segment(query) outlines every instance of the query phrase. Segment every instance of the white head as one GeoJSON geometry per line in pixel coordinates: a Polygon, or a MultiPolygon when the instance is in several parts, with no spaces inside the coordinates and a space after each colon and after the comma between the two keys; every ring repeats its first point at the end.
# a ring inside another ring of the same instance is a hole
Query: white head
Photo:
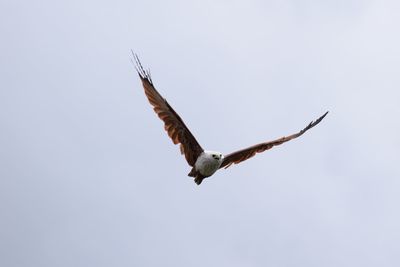
{"type": "Polygon", "coordinates": [[[222,162],[222,161],[224,157],[222,153],[215,151],[204,151],[205,155],[206,154],[211,158],[218,161],[222,162]]]}

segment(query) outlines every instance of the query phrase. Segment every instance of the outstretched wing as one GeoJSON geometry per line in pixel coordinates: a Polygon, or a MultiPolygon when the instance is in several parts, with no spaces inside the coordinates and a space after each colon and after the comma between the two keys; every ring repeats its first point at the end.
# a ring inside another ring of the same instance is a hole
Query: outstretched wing
{"type": "Polygon", "coordinates": [[[141,64],[137,55],[133,53],[133,56],[136,64],[136,68],[143,85],[145,93],[150,103],[154,108],[154,110],[160,119],[164,121],[164,127],[174,144],[180,144],[181,153],[184,154],[187,161],[190,166],[194,166],[198,156],[204,151],[180,117],[162,96],[157,91],[154,86],[149,72],[144,69],[141,64]]]}
{"type": "Polygon", "coordinates": [[[279,145],[296,138],[300,136],[310,129],[318,124],[328,113],[328,111],[314,122],[312,120],[309,125],[299,132],[286,137],[282,137],[276,140],[271,141],[258,144],[226,155],[220,167],[221,168],[225,167],[226,168],[233,164],[237,164],[250,158],[254,156],[258,153],[264,152],[266,150],[270,149],[275,146],[279,145]]]}

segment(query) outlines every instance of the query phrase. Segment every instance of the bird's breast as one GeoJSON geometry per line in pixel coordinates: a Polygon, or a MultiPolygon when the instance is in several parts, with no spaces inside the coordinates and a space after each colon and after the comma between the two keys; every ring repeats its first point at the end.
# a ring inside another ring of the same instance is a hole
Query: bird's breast
{"type": "Polygon", "coordinates": [[[221,161],[213,158],[208,155],[203,153],[198,158],[195,164],[195,166],[196,170],[200,172],[202,175],[207,177],[210,176],[216,172],[219,168],[221,164],[221,161]]]}

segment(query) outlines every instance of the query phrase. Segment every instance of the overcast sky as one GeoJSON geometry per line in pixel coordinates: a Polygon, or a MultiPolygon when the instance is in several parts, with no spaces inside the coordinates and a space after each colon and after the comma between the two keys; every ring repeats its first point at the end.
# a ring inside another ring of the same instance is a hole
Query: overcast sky
{"type": "Polygon", "coordinates": [[[235,0],[167,1],[158,0],[148,1],[38,1],[0,0],[0,265],[9,267],[132,266],[268,266],[287,267],[400,266],[400,173],[399,169],[400,117],[400,30],[399,1],[372,0],[282,1],[235,0]],[[181,116],[204,148],[228,153],[253,144],[296,132],[329,109],[329,115],[320,124],[299,138],[218,173],[198,186],[186,175],[191,169],[164,131],[162,123],[152,111],[130,60],[130,48],[138,53],[144,66],[150,69],[157,88],[181,116]]]}

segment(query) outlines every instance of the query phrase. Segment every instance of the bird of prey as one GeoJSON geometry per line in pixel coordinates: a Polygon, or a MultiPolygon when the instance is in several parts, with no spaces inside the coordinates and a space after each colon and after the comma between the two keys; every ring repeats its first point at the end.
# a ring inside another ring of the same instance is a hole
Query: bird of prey
{"type": "Polygon", "coordinates": [[[185,157],[187,162],[192,168],[187,176],[194,177],[194,182],[198,185],[202,184],[203,179],[207,178],[214,174],[219,168],[227,168],[233,164],[237,164],[250,158],[257,154],[296,138],[302,135],[307,131],[318,124],[326,116],[328,112],[325,113],[315,121],[311,121],[306,127],[297,133],[274,140],[260,143],[234,152],[226,155],[215,151],[208,151],[203,149],[180,117],[167,101],[155,88],[149,72],[144,69],[137,55],[133,53],[134,61],[135,66],[143,85],[144,90],[147,97],[154,110],[158,116],[164,123],[164,127],[169,136],[174,144],[180,144],[180,151],[185,157]]]}

